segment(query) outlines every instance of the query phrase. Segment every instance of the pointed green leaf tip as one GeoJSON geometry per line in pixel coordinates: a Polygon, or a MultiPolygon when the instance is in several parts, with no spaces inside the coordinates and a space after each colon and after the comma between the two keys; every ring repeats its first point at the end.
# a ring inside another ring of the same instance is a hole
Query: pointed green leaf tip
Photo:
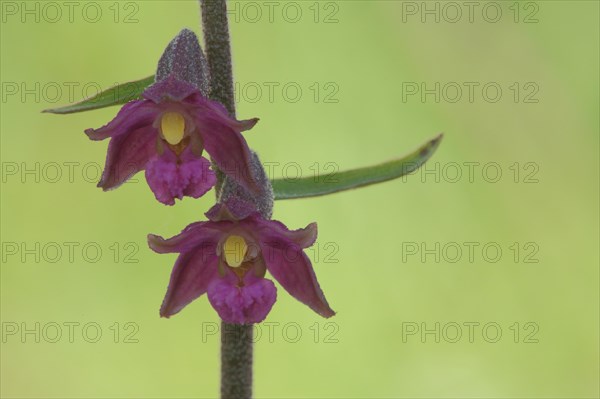
{"type": "Polygon", "coordinates": [[[415,171],[429,159],[435,151],[444,135],[440,134],[423,145],[415,151],[401,158],[377,165],[336,173],[330,176],[308,177],[295,180],[283,179],[272,180],[275,200],[304,198],[324,195],[382,182],[402,177],[415,171]]]}
{"type": "Polygon", "coordinates": [[[145,89],[154,82],[154,75],[143,79],[114,86],[88,99],[77,103],[62,107],[44,110],[43,112],[59,114],[67,114],[92,110],[99,109],[115,105],[124,104],[132,100],[139,99],[145,89]]]}

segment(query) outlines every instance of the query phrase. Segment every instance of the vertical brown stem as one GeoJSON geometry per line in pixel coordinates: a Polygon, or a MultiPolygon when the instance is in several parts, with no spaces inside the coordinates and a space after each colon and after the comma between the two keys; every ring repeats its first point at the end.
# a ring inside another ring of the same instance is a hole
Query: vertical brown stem
{"type": "Polygon", "coordinates": [[[252,377],[253,350],[252,339],[253,329],[252,325],[247,325],[229,324],[222,321],[221,331],[221,399],[248,399],[252,397],[252,377]]]}
{"type": "Polygon", "coordinates": [[[204,38],[205,42],[205,49],[211,75],[211,98],[223,104],[227,109],[232,117],[235,117],[235,109],[233,79],[232,71],[231,50],[229,35],[226,0],[201,0],[201,8],[204,38]]]}
{"type": "MultiPolygon", "coordinates": [[[[231,55],[226,0],[200,0],[206,54],[210,72],[211,82],[210,98],[223,104],[231,116],[235,118],[235,109],[231,55]]],[[[250,399],[252,395],[252,368],[253,360],[252,325],[239,325],[222,322],[221,331],[221,398],[226,399],[250,399]]],[[[216,187],[217,196],[220,192],[224,176],[222,172],[215,167],[218,181],[216,187]]]]}

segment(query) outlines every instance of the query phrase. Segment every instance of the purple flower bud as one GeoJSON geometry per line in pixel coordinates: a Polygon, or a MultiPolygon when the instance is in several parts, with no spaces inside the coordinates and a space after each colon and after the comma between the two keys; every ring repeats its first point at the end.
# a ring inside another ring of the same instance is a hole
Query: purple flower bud
{"type": "Polygon", "coordinates": [[[218,202],[226,203],[229,199],[236,198],[251,203],[264,219],[270,219],[272,215],[274,200],[274,195],[272,185],[257,154],[251,150],[252,157],[250,167],[251,178],[256,182],[259,188],[256,192],[247,190],[235,180],[230,177],[226,176],[219,194],[218,202]]]}
{"type": "Polygon", "coordinates": [[[168,45],[159,61],[155,77],[156,82],[162,81],[172,75],[181,81],[186,82],[194,86],[201,92],[204,97],[208,97],[210,90],[210,80],[208,64],[195,33],[188,29],[183,29],[168,45]]]}

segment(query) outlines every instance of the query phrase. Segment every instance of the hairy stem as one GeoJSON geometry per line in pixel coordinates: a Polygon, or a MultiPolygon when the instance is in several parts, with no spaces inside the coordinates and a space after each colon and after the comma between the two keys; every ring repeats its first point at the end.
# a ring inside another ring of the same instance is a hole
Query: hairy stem
{"type": "Polygon", "coordinates": [[[235,117],[235,109],[232,67],[226,0],[200,0],[201,8],[204,38],[205,42],[205,49],[211,75],[211,99],[222,103],[227,109],[232,117],[235,117]]]}
{"type": "MultiPolygon", "coordinates": [[[[226,0],[200,0],[205,48],[210,74],[211,87],[210,92],[210,98],[223,104],[231,116],[235,118],[235,109],[231,55],[226,0]]],[[[252,364],[253,360],[252,325],[236,325],[223,322],[221,328],[221,398],[226,399],[248,399],[252,397],[252,364]]],[[[223,172],[213,165],[217,178],[216,192],[219,197],[224,178],[223,172]]]]}
{"type": "Polygon", "coordinates": [[[245,325],[229,324],[222,321],[221,332],[221,399],[248,399],[252,397],[252,370],[253,352],[252,339],[253,329],[252,325],[245,325]]]}
{"type": "MultiPolygon", "coordinates": [[[[210,98],[223,104],[234,119],[236,114],[235,109],[232,66],[226,0],[200,0],[205,50],[209,67],[210,75],[210,98]]],[[[221,191],[222,184],[225,177],[224,173],[213,162],[213,166],[217,179],[215,190],[218,199],[221,191]]]]}

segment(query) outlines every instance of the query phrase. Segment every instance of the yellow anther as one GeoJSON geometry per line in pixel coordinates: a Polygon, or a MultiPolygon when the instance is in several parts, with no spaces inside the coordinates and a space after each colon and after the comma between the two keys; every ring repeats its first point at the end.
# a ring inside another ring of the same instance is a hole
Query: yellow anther
{"type": "Polygon", "coordinates": [[[161,122],[161,129],[163,137],[169,144],[174,145],[178,144],[182,140],[184,136],[185,126],[185,119],[180,113],[176,112],[167,112],[162,115],[161,122]]]}
{"type": "Polygon", "coordinates": [[[242,263],[245,257],[248,247],[246,242],[243,237],[235,235],[230,235],[227,239],[224,244],[223,250],[226,262],[229,266],[234,267],[239,267],[242,263]]]}

